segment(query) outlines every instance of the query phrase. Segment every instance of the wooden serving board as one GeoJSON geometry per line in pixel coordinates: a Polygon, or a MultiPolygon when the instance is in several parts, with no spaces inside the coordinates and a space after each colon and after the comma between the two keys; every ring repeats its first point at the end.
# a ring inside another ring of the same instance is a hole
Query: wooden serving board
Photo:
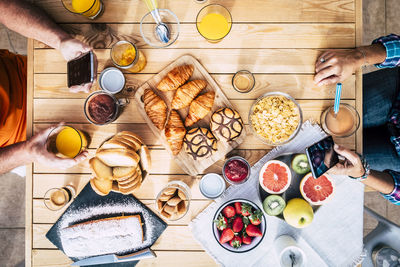
{"type": "MultiPolygon", "coordinates": [[[[159,138],[166,149],[184,171],[190,175],[194,176],[203,173],[203,171],[216,162],[224,158],[226,154],[238,146],[244,141],[246,134],[244,129],[239,137],[235,140],[230,142],[218,141],[218,149],[213,155],[207,158],[195,160],[188,154],[184,151],[184,146],[178,155],[174,156],[171,151],[164,135],[164,132],[155,127],[145,112],[142,97],[145,89],[151,89],[164,100],[168,107],[169,111],[171,110],[171,104],[175,91],[163,92],[156,89],[156,86],[166,75],[170,71],[174,68],[181,65],[190,64],[194,66],[194,70],[193,74],[189,80],[201,79],[207,81],[207,86],[200,94],[210,91],[215,91],[215,98],[213,107],[207,116],[195,124],[191,127],[187,128],[187,130],[197,127],[204,127],[209,129],[210,120],[213,113],[220,108],[229,107],[233,109],[232,105],[223,92],[211,76],[201,64],[195,58],[190,55],[184,55],[173,62],[160,72],[144,83],[135,93],[135,99],[138,105],[139,112],[145,120],[154,134],[159,138]]],[[[188,108],[177,110],[183,121],[187,116],[189,108],[188,108]]]]}

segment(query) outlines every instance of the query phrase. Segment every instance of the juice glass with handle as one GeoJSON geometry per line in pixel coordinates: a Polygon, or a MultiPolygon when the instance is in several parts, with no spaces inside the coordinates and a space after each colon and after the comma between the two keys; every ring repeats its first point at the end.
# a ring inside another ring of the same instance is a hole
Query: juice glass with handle
{"type": "Polygon", "coordinates": [[[66,9],[72,13],[76,14],[80,14],[90,19],[94,19],[98,17],[102,14],[104,7],[104,6],[101,0],[61,0],[63,5],[66,9]]]}

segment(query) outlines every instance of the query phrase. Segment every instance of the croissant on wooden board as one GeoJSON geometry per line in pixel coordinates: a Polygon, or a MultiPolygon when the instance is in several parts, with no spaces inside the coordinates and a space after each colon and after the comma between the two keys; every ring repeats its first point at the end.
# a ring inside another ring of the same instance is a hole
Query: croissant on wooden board
{"type": "Polygon", "coordinates": [[[176,67],[169,72],[167,74],[157,85],[157,89],[161,91],[170,91],[175,90],[180,86],[184,84],[190,78],[193,73],[194,69],[194,65],[184,65],[176,67]]]}
{"type": "Polygon", "coordinates": [[[184,126],[180,116],[176,110],[171,110],[165,129],[165,136],[173,155],[177,155],[180,151],[182,148],[183,144],[183,140],[186,133],[186,130],[184,126]]]}
{"type": "Polygon", "coordinates": [[[193,99],[207,86],[207,82],[203,80],[194,80],[185,84],[178,88],[171,103],[172,109],[181,109],[186,107],[189,106],[193,99]]]}
{"type": "Polygon", "coordinates": [[[146,89],[144,92],[143,96],[144,108],[146,113],[155,126],[160,130],[164,129],[164,127],[167,117],[167,106],[165,102],[157,95],[150,89],[146,89]]]}
{"type": "Polygon", "coordinates": [[[202,119],[209,113],[212,108],[214,102],[215,96],[215,91],[211,91],[199,96],[192,101],[189,108],[189,112],[188,115],[185,120],[185,126],[188,127],[192,126],[194,124],[198,121],[202,119]]]}

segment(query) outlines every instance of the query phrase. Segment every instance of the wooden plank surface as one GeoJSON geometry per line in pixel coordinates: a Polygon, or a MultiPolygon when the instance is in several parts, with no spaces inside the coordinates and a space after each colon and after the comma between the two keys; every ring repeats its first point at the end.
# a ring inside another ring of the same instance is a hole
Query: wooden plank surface
{"type": "MultiPolygon", "coordinates": [[[[175,48],[235,48],[239,47],[244,48],[347,48],[354,47],[355,43],[355,29],[353,23],[333,23],[323,24],[319,23],[307,24],[288,24],[274,23],[272,24],[233,24],[229,35],[221,41],[215,44],[206,41],[199,35],[195,24],[184,24],[180,25],[180,34],[178,40],[166,49],[175,48]]],[[[62,27],[73,34],[79,39],[86,42],[93,47],[98,48],[110,48],[117,40],[128,40],[136,44],[137,47],[144,48],[151,48],[143,39],[140,33],[140,24],[63,24],[62,27]]],[[[35,48],[49,48],[45,44],[35,41],[35,48]]]]}
{"type": "MultiPolygon", "coordinates": [[[[284,92],[297,99],[334,99],[335,95],[335,85],[324,86],[320,87],[316,86],[313,81],[314,74],[254,74],[256,83],[253,90],[245,94],[235,91],[232,86],[232,80],[234,73],[228,74],[215,74],[211,76],[221,88],[229,99],[255,99],[266,92],[273,91],[279,91],[284,92]]],[[[67,86],[67,74],[35,74],[35,79],[34,98],[49,98],[47,99],[59,98],[65,99],[72,98],[74,99],[79,98],[86,99],[87,93],[77,93],[71,94],[67,86]]],[[[126,87],[120,96],[126,96],[131,97],[136,89],[146,81],[151,78],[154,74],[125,74],[126,82],[126,87]],[[132,91],[126,90],[132,87],[132,91]]],[[[353,75],[343,82],[342,99],[355,99],[355,75],[353,75]]],[[[98,89],[97,85],[93,90],[93,91],[98,89]]]]}
{"type": "MultiPolygon", "coordinates": [[[[201,195],[198,188],[200,176],[192,177],[185,174],[162,147],[159,139],[153,135],[134,105],[133,99],[135,90],[172,61],[185,54],[192,54],[206,68],[245,121],[248,135],[245,140],[231,155],[242,155],[253,165],[272,148],[265,145],[250,132],[248,122],[248,111],[254,100],[265,92],[281,91],[293,96],[300,103],[305,119],[310,119],[318,123],[322,110],[333,104],[335,86],[318,87],[313,84],[314,64],[317,57],[327,49],[339,49],[350,48],[361,44],[361,0],[290,0],[270,1],[260,0],[244,1],[226,0],[222,2],[231,13],[234,22],[230,34],[218,44],[207,43],[197,32],[195,24],[196,13],[204,6],[191,0],[159,0],[160,7],[172,9],[182,23],[178,41],[167,49],[154,49],[145,44],[139,33],[139,21],[147,11],[144,1],[118,0],[104,0],[105,12],[100,18],[93,21],[66,11],[59,0],[33,0],[36,4],[42,7],[67,30],[96,48],[95,52],[99,60],[99,72],[112,64],[109,57],[111,45],[117,40],[127,39],[135,42],[145,55],[149,64],[140,74],[126,73],[127,87],[119,97],[128,97],[132,102],[115,122],[106,126],[99,127],[89,124],[83,114],[83,103],[88,94],[83,93],[71,94],[66,86],[66,63],[59,52],[31,40],[28,49],[28,88],[28,131],[36,132],[60,121],[65,121],[90,135],[89,152],[91,156],[103,140],[121,130],[131,130],[143,137],[144,141],[150,148],[153,164],[151,172],[136,195],[147,206],[154,210],[154,198],[167,182],[173,180],[182,180],[191,187],[192,199],[188,215],[171,224],[153,247],[157,255],[157,259],[140,261],[139,266],[216,266],[214,260],[202,250],[201,246],[194,240],[187,225],[211,202],[201,195]],[[242,94],[232,89],[231,80],[234,73],[242,68],[255,73],[256,85],[250,93],[242,94]]],[[[63,211],[51,212],[43,205],[43,195],[47,189],[73,183],[80,191],[91,177],[90,169],[86,161],[68,170],[58,170],[34,164],[27,175],[26,228],[26,266],[68,266],[71,262],[62,252],[58,250],[45,238],[45,234],[63,211]]],[[[359,71],[343,83],[342,100],[361,111],[362,105],[361,75],[359,71]]],[[[352,149],[360,150],[362,142],[362,129],[355,135],[335,141],[352,149]]],[[[221,172],[223,161],[219,161],[204,172],[221,172]]],[[[92,90],[99,90],[97,84],[92,90]]]]}
{"type": "MultiPolygon", "coordinates": [[[[235,23],[250,22],[295,22],[299,23],[310,22],[354,22],[355,18],[355,6],[353,0],[286,0],[274,1],[256,0],[246,1],[224,0],[222,4],[229,10],[235,23]]],[[[113,23],[111,22],[135,23],[139,23],[141,19],[148,11],[143,1],[111,0],[103,0],[105,7],[105,11],[103,15],[94,21],[97,23],[102,22],[113,23]]],[[[204,5],[197,4],[195,1],[174,1],[163,0],[159,1],[159,8],[167,8],[173,11],[177,16],[181,23],[195,22],[197,14],[204,5]]],[[[36,4],[46,10],[55,21],[65,23],[86,23],[89,21],[84,17],[69,13],[62,5],[61,1],[55,0],[33,0],[36,4]]]]}
{"type": "MultiPolygon", "coordinates": [[[[295,73],[314,74],[315,70],[315,62],[317,58],[324,50],[316,49],[241,49],[237,48],[233,49],[216,49],[169,49],[167,54],[166,50],[158,49],[141,49],[147,60],[147,64],[141,73],[157,73],[171,62],[184,55],[189,54],[199,60],[209,73],[234,73],[241,69],[246,69],[254,73],[295,73]]],[[[33,52],[36,59],[34,62],[35,73],[66,73],[67,65],[60,52],[52,49],[37,49],[33,52]]],[[[98,61],[98,68],[101,70],[112,65],[110,58],[110,49],[97,49],[95,51],[98,61]]]]}

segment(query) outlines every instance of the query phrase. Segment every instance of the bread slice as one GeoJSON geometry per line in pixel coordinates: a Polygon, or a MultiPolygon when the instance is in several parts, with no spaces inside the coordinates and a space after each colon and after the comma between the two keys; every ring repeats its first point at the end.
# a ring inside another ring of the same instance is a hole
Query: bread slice
{"type": "Polygon", "coordinates": [[[90,180],[90,183],[93,190],[99,195],[103,196],[108,195],[112,188],[113,181],[111,180],[101,180],[95,177],[90,180]]]}
{"type": "Polygon", "coordinates": [[[130,177],[136,173],[136,169],[138,168],[132,167],[114,167],[113,170],[113,177],[114,179],[120,181],[118,180],[123,180],[129,177],[130,177]]]}
{"type": "Polygon", "coordinates": [[[132,194],[136,189],[140,187],[141,183],[141,178],[140,178],[138,183],[137,183],[131,187],[127,188],[121,188],[119,185],[119,191],[123,194],[132,194]]]}
{"type": "Polygon", "coordinates": [[[119,180],[118,183],[118,185],[122,188],[127,188],[136,184],[138,180],[142,180],[142,174],[140,168],[137,168],[135,174],[128,178],[123,180],[119,180]]]}
{"type": "Polygon", "coordinates": [[[130,136],[134,138],[142,145],[144,144],[143,139],[138,135],[132,132],[128,131],[122,131],[117,134],[118,135],[125,135],[130,136]]]}
{"type": "Polygon", "coordinates": [[[151,158],[149,150],[147,146],[146,145],[142,145],[139,150],[138,153],[140,157],[140,166],[144,173],[149,173],[151,168],[151,158]]]}
{"type": "Polygon", "coordinates": [[[135,152],[133,150],[119,149],[102,149],[96,153],[96,157],[102,161],[105,164],[111,167],[135,167],[137,166],[140,159],[139,155],[135,152]]]}
{"type": "Polygon", "coordinates": [[[135,152],[140,148],[140,144],[136,143],[137,142],[132,142],[129,140],[125,138],[122,137],[124,136],[114,136],[111,140],[117,141],[125,144],[129,147],[126,148],[136,151],[135,152]]]}
{"type": "Polygon", "coordinates": [[[135,138],[129,135],[123,135],[118,134],[115,138],[123,139],[130,143],[132,143],[135,148],[134,150],[136,151],[139,150],[142,144],[135,138]]]}
{"type": "Polygon", "coordinates": [[[94,176],[101,180],[112,180],[113,178],[113,169],[104,163],[96,157],[94,157],[90,159],[89,162],[93,175],[94,176]]]}
{"type": "Polygon", "coordinates": [[[114,149],[112,148],[121,149],[133,149],[130,145],[120,141],[120,140],[112,138],[113,139],[111,139],[103,144],[101,147],[103,149],[114,149]]]}

